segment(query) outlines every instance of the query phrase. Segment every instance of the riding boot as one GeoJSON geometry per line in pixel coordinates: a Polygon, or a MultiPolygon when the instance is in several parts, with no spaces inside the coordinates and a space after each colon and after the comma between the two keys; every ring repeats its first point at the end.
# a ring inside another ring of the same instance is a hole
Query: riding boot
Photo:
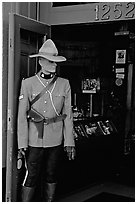
{"type": "Polygon", "coordinates": [[[56,187],[56,183],[46,183],[45,190],[43,197],[44,201],[47,202],[52,202],[54,199],[56,187]]]}
{"type": "Polygon", "coordinates": [[[34,187],[30,187],[22,186],[22,202],[27,202],[31,201],[34,194],[35,187],[34,189],[34,187]]]}

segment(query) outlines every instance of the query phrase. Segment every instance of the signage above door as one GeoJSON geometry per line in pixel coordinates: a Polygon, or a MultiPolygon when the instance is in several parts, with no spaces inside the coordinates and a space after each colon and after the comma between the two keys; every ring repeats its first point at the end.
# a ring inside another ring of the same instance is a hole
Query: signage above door
{"type": "Polygon", "coordinates": [[[95,17],[94,20],[97,21],[109,21],[120,20],[124,20],[135,19],[135,3],[133,2],[121,2],[123,3],[115,2],[116,3],[111,2],[108,2],[104,3],[98,3],[95,5],[94,6],[95,17]]]}
{"type": "Polygon", "coordinates": [[[99,23],[113,21],[130,20],[134,20],[135,18],[135,2],[96,2],[92,3],[86,2],[88,3],[78,5],[68,6],[52,7],[51,10],[51,25],[59,24],[65,24],[86,23],[99,23]]]}

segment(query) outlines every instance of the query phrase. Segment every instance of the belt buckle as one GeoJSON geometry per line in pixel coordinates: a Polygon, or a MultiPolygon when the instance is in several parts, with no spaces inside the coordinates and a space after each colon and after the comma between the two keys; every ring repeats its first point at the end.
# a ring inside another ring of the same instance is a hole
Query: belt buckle
{"type": "Polygon", "coordinates": [[[45,125],[48,125],[49,123],[48,119],[50,118],[46,117],[45,118],[45,122],[44,120],[45,125]]]}

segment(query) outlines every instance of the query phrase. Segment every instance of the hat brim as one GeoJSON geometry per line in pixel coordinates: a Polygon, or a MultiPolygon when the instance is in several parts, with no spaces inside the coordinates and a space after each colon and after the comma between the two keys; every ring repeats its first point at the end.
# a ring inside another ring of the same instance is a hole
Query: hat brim
{"type": "Polygon", "coordinates": [[[66,61],[66,58],[62,56],[55,56],[46,54],[42,54],[38,53],[39,54],[29,55],[30,58],[39,57],[41,57],[51,61],[57,62],[61,62],[66,61]]]}

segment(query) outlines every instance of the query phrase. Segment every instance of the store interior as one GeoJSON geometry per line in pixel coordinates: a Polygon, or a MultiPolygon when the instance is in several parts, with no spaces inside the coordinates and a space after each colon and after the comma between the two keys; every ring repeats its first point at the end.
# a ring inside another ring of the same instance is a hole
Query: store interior
{"type": "Polygon", "coordinates": [[[62,170],[60,174],[60,181],[58,191],[59,198],[72,192],[77,192],[89,185],[95,186],[103,182],[117,181],[118,183],[134,187],[134,118],[134,58],[134,44],[135,30],[134,21],[121,21],[117,22],[103,23],[94,24],[56,25],[51,27],[51,36],[58,48],[60,55],[66,55],[67,61],[58,65],[58,75],[65,78],[69,79],[72,90],[72,105],[74,116],[74,124],[76,135],[76,143],[77,157],[75,162],[68,163],[65,157],[63,161],[62,170]],[[104,128],[106,121],[111,124],[112,130],[102,134],[95,131],[96,125],[99,122],[104,128]],[[117,63],[116,58],[116,50],[126,50],[125,62],[117,63]],[[90,79],[97,84],[91,92],[83,89],[83,83],[90,79]],[[127,116],[127,105],[129,100],[128,92],[129,86],[132,90],[130,96],[130,117],[127,116]],[[129,64],[133,65],[131,80],[129,80],[129,64]],[[116,70],[123,68],[121,77],[117,79],[117,75],[116,70]],[[126,128],[127,123],[129,128],[127,130],[126,128]]]}
{"type": "MultiPolygon", "coordinates": [[[[135,33],[134,28],[134,22],[112,22],[114,23],[91,24],[60,25],[54,26],[51,27],[51,36],[54,40],[59,48],[59,53],[64,54],[67,58],[67,62],[61,64],[58,71],[61,77],[69,78],[72,89],[72,101],[73,105],[77,105],[81,109],[87,109],[90,102],[90,98],[89,94],[82,94],[82,80],[89,77],[95,79],[100,79],[100,85],[99,89],[96,94],[93,94],[93,101],[92,114],[104,115],[108,112],[106,110],[110,104],[111,96],[114,89],[114,81],[115,75],[114,71],[115,61],[115,55],[116,49],[126,49],[129,47],[129,43],[132,46],[132,40],[129,39],[129,35],[116,35],[121,31],[128,31],[133,34],[135,33]]],[[[134,47],[132,47],[129,55],[133,58],[134,52],[134,47]]]]}

